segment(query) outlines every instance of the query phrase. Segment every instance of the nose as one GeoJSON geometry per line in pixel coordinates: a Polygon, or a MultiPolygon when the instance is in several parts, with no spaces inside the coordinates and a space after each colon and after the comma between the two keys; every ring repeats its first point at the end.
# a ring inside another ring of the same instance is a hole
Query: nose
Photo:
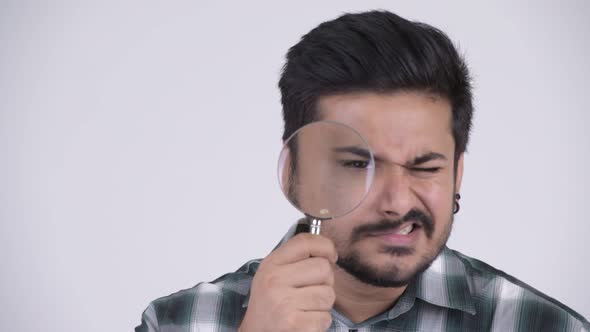
{"type": "Polygon", "coordinates": [[[379,211],[383,218],[400,218],[407,214],[412,209],[416,207],[417,201],[417,197],[415,193],[412,189],[411,180],[408,175],[406,170],[403,166],[394,164],[388,164],[376,170],[373,189],[375,189],[376,201],[379,211]]]}

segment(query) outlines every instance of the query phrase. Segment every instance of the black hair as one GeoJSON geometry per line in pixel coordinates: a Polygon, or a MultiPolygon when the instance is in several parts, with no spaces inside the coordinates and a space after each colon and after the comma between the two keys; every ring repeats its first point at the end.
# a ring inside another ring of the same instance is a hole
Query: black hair
{"type": "Polygon", "coordinates": [[[421,91],[447,98],[452,108],[452,132],[455,143],[455,160],[465,151],[468,142],[473,112],[471,86],[469,72],[465,62],[445,33],[427,24],[409,21],[393,13],[384,10],[345,14],[333,20],[322,23],[305,35],[288,51],[279,84],[283,109],[284,126],[283,141],[303,125],[319,120],[317,113],[317,100],[323,96],[353,92],[395,93],[401,91],[421,91]]]}

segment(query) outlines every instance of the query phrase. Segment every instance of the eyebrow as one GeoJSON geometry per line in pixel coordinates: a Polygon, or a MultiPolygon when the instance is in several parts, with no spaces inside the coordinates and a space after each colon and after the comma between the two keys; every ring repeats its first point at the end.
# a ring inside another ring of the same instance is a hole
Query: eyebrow
{"type": "Polygon", "coordinates": [[[444,155],[439,153],[433,152],[429,152],[427,153],[416,157],[408,164],[413,166],[423,164],[432,160],[442,160],[446,161],[447,159],[444,155]]]}
{"type": "MultiPolygon", "coordinates": [[[[419,165],[434,160],[447,160],[446,156],[442,154],[434,152],[430,152],[416,157],[407,165],[414,166],[419,165]]],[[[354,154],[367,159],[371,159],[371,154],[369,150],[353,146],[347,146],[343,147],[337,147],[332,150],[339,153],[349,153],[354,154]]],[[[374,158],[375,161],[380,161],[383,159],[375,155],[374,158]]]]}
{"type": "Polygon", "coordinates": [[[372,158],[371,157],[371,153],[369,150],[362,148],[354,146],[345,146],[343,147],[337,147],[333,149],[334,152],[343,153],[350,153],[368,159],[372,158]]]}

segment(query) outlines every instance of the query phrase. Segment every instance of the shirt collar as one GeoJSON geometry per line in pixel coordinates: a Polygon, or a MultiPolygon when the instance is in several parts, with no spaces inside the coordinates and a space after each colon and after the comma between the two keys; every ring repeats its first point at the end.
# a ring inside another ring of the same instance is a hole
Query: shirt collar
{"type": "MultiPolygon", "coordinates": [[[[413,305],[416,297],[417,298],[434,305],[463,311],[473,315],[477,314],[469,286],[469,276],[463,262],[454,251],[445,246],[441,252],[429,267],[421,274],[417,278],[415,282],[411,283],[392,309],[390,309],[387,315],[387,319],[393,319],[410,309],[413,305]]],[[[297,223],[293,224],[274,249],[278,247],[295,235],[303,231],[307,231],[309,227],[304,219],[300,219],[297,223]]],[[[241,307],[247,307],[249,299],[250,293],[249,290],[241,307]]]]}
{"type": "Polygon", "coordinates": [[[460,310],[468,313],[472,315],[476,315],[475,302],[470,291],[470,276],[464,263],[454,251],[445,246],[441,252],[429,267],[421,274],[416,279],[415,297],[432,304],[443,307],[460,310]]]}

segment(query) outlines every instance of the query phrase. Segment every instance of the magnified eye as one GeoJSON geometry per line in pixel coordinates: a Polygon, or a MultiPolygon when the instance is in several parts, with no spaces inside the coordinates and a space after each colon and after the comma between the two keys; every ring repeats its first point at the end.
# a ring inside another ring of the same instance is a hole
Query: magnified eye
{"type": "Polygon", "coordinates": [[[368,167],[369,166],[369,162],[364,160],[345,160],[341,162],[342,166],[349,168],[364,169],[368,167]]]}

